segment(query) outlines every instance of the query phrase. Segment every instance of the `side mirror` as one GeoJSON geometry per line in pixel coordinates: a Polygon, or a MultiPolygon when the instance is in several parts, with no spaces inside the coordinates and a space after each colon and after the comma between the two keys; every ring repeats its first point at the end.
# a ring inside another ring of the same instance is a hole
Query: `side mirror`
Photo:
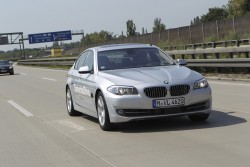
{"type": "Polygon", "coordinates": [[[183,59],[177,59],[177,63],[182,66],[186,66],[187,65],[187,61],[183,59]]]}
{"type": "Polygon", "coordinates": [[[78,72],[81,74],[87,74],[92,72],[90,71],[88,66],[82,66],[84,67],[80,67],[78,72]]]}

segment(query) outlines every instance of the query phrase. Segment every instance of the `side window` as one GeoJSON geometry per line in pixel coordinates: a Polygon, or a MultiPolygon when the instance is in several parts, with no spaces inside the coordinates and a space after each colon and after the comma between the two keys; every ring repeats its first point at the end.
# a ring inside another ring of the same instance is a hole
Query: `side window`
{"type": "Polygon", "coordinates": [[[84,66],[88,66],[90,70],[93,70],[94,59],[94,55],[93,51],[88,51],[88,54],[85,60],[84,65],[84,66]]]}
{"type": "Polygon", "coordinates": [[[83,66],[85,60],[88,54],[88,51],[85,52],[81,54],[76,62],[74,69],[76,70],[80,70],[78,69],[83,66]]]}

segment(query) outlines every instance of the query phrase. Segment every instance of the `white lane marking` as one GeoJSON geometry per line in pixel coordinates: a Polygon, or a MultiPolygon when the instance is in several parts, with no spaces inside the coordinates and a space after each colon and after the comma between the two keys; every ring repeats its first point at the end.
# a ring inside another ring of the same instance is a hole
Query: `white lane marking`
{"type": "Polygon", "coordinates": [[[20,73],[20,75],[26,76],[28,74],[23,73],[20,73]]]}
{"type": "Polygon", "coordinates": [[[232,83],[220,82],[208,81],[209,83],[214,84],[228,85],[235,86],[250,86],[250,84],[234,83],[232,83]]]}
{"type": "Polygon", "coordinates": [[[80,145],[80,146],[91,154],[100,159],[109,165],[109,166],[114,167],[116,166],[112,164],[112,163],[105,159],[105,157],[104,157],[98,153],[94,151],[91,150],[94,150],[89,148],[85,145],[84,145],[78,141],[73,138],[72,136],[67,134],[63,131],[59,129],[55,125],[51,124],[49,124],[49,125],[57,130],[61,133],[66,137],[68,138],[77,144],[80,145]]]}
{"type": "Polygon", "coordinates": [[[67,120],[59,120],[58,123],[64,126],[69,127],[76,130],[72,131],[70,132],[76,132],[84,130],[86,130],[86,128],[83,128],[85,127],[79,125],[75,123],[70,121],[71,120],[65,119],[67,120]]]}
{"type": "Polygon", "coordinates": [[[19,111],[25,115],[25,116],[30,117],[35,116],[28,111],[16,103],[12,100],[10,100],[6,101],[19,111]]]}
{"type": "Polygon", "coordinates": [[[41,79],[52,81],[57,82],[57,80],[49,78],[43,78],[41,79]]]}
{"type": "MultiPolygon", "coordinates": [[[[76,123],[75,123],[68,119],[64,119],[60,120],[55,120],[50,122],[46,122],[57,129],[61,129],[59,128],[65,127],[69,128],[69,132],[75,132],[89,130],[89,127],[88,129],[76,123]]],[[[68,131],[67,129],[66,131],[68,131]]]]}

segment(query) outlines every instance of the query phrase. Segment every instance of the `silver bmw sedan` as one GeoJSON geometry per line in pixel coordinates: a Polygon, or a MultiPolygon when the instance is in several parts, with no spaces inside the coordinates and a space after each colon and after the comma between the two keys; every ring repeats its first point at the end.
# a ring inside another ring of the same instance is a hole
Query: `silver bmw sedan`
{"type": "Polygon", "coordinates": [[[118,45],[108,45],[90,48],[82,52],[68,72],[66,87],[66,102],[68,114],[72,116],[82,113],[98,118],[100,126],[103,130],[110,130],[115,123],[126,122],[136,120],[159,118],[173,116],[182,116],[187,115],[191,121],[205,121],[209,116],[212,105],[211,89],[206,79],[200,74],[186,67],[186,60],[175,61],[162,50],[155,46],[143,44],[120,44],[118,45]]]}

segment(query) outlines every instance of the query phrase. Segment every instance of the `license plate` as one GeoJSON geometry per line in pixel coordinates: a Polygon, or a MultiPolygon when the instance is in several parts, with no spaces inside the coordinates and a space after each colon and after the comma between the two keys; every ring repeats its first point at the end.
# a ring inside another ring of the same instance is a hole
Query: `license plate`
{"type": "Polygon", "coordinates": [[[7,70],[1,70],[1,72],[7,72],[7,70]]]}
{"type": "Polygon", "coordinates": [[[179,98],[177,98],[163,99],[153,100],[153,108],[160,108],[173,106],[177,106],[184,105],[185,103],[185,98],[183,97],[179,98]]]}

